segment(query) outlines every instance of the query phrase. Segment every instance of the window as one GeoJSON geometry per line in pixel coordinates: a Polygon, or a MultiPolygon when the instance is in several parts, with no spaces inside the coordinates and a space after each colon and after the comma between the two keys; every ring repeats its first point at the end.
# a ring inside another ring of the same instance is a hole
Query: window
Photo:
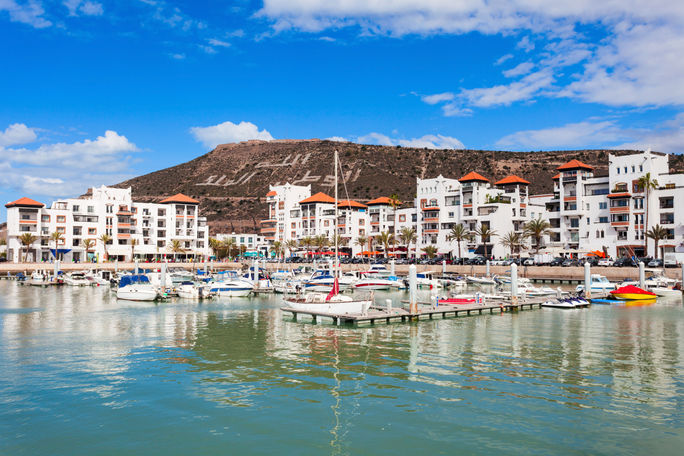
{"type": "Polygon", "coordinates": [[[366,225],[365,224],[365,220],[364,219],[360,219],[359,221],[359,225],[362,226],[366,225]]]}
{"type": "Polygon", "coordinates": [[[449,212],[448,215],[449,218],[453,218],[454,216],[454,212],[449,212]]]}
{"type": "Polygon", "coordinates": [[[620,174],[620,169],[618,166],[617,170],[617,174],[620,174]]]}
{"type": "Polygon", "coordinates": [[[608,223],[608,217],[606,216],[602,216],[604,217],[599,217],[599,222],[597,223],[608,223]]]}
{"type": "Polygon", "coordinates": [[[73,227],[73,235],[76,236],[80,236],[82,233],[81,227],[73,227]]]}
{"type": "Polygon", "coordinates": [[[74,205],[72,208],[72,211],[75,212],[79,212],[79,207],[78,205],[74,205]]]}
{"type": "Polygon", "coordinates": [[[590,209],[590,203],[586,203],[586,210],[589,211],[590,209]]]}
{"type": "Polygon", "coordinates": [[[399,222],[405,222],[406,220],[406,216],[404,214],[400,214],[402,215],[399,215],[399,222]]]}
{"type": "Polygon", "coordinates": [[[109,204],[107,205],[106,206],[106,213],[113,213],[113,205],[109,204]]]}
{"type": "Polygon", "coordinates": [[[627,174],[628,172],[628,168],[626,165],[624,168],[624,173],[627,174]]]}
{"type": "Polygon", "coordinates": [[[96,235],[97,231],[97,229],[95,228],[88,228],[88,234],[91,235],[96,235]]]}
{"type": "Polygon", "coordinates": [[[65,234],[66,230],[65,227],[57,227],[56,230],[59,233],[65,234]]]}
{"type": "Polygon", "coordinates": [[[49,222],[50,220],[50,215],[42,215],[41,217],[41,221],[44,222],[49,222]]]}
{"type": "Polygon", "coordinates": [[[631,168],[632,168],[632,173],[636,172],[635,171],[635,167],[633,164],[631,168]]]}
{"type": "Polygon", "coordinates": [[[640,172],[643,172],[643,165],[639,165],[639,168],[640,172]]]}
{"type": "Polygon", "coordinates": [[[94,206],[88,206],[87,208],[87,212],[90,213],[94,213],[95,209],[94,210],[94,206]]]}
{"type": "Polygon", "coordinates": [[[58,215],[56,218],[56,222],[59,223],[66,223],[66,216],[62,215],[58,215]]]}
{"type": "Polygon", "coordinates": [[[587,224],[588,226],[590,223],[590,218],[588,217],[586,218],[587,224]]]}
{"type": "Polygon", "coordinates": [[[599,209],[607,209],[607,202],[599,202],[599,209]]]}

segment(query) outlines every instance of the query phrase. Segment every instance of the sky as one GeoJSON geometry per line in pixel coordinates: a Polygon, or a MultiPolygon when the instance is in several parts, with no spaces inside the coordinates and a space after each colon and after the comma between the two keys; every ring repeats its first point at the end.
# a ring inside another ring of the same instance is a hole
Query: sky
{"type": "Polygon", "coordinates": [[[250,139],[323,138],[364,143],[439,148],[497,149],[526,151],[592,148],[638,148],[680,154],[684,149],[684,2],[663,0],[351,0],[168,1],[164,0],[0,0],[0,199],[7,202],[25,195],[43,202],[84,193],[89,186],[116,183],[131,177],[182,163],[211,150],[216,144],[250,139]]]}

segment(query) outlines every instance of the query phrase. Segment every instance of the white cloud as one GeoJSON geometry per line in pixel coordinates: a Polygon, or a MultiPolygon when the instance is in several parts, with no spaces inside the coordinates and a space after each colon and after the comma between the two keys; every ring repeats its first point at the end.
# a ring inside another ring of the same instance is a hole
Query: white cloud
{"type": "Polygon", "coordinates": [[[570,148],[602,147],[609,143],[613,144],[617,141],[627,139],[626,133],[616,126],[615,121],[607,120],[597,122],[587,121],[567,124],[562,126],[543,129],[521,131],[505,136],[496,142],[496,146],[507,148],[522,148],[534,150],[547,149],[570,148]]]}
{"type": "Polygon", "coordinates": [[[502,56],[498,59],[496,60],[494,64],[498,66],[499,65],[500,65],[514,57],[513,54],[512,54],[509,53],[502,56]]]}
{"type": "Polygon", "coordinates": [[[506,85],[499,85],[491,87],[461,90],[460,97],[470,105],[478,107],[507,106],[515,102],[528,100],[539,94],[542,90],[550,87],[554,81],[554,77],[552,71],[548,69],[543,69],[533,73],[529,74],[519,80],[506,85]]]}
{"type": "Polygon", "coordinates": [[[0,151],[2,147],[26,144],[34,141],[38,138],[34,129],[28,127],[24,124],[15,123],[8,126],[4,132],[0,131],[0,151]]]}
{"type": "Polygon", "coordinates": [[[421,100],[426,103],[432,105],[446,101],[454,100],[454,94],[450,92],[445,92],[431,95],[427,95],[421,96],[421,100]]]}
{"type": "Polygon", "coordinates": [[[41,3],[34,0],[31,0],[20,3],[14,0],[0,0],[0,12],[7,12],[11,21],[27,24],[32,26],[35,28],[43,28],[51,26],[52,22],[42,17],[45,13],[41,3]]]}
{"type": "Polygon", "coordinates": [[[336,142],[348,142],[350,141],[346,138],[338,136],[333,136],[331,137],[325,138],[325,140],[333,141],[336,142]]]}
{"type": "Polygon", "coordinates": [[[68,10],[70,16],[86,15],[91,16],[98,16],[103,15],[104,9],[101,3],[92,1],[74,0],[65,0],[63,3],[68,10]]]}
{"type": "Polygon", "coordinates": [[[212,38],[213,39],[209,39],[208,41],[211,46],[220,47],[229,47],[232,45],[229,43],[218,39],[212,38]]]}
{"type": "MultiPolygon", "coordinates": [[[[89,186],[115,183],[130,177],[130,154],[139,150],[136,146],[125,137],[109,129],[103,136],[74,143],[58,143],[42,144],[33,148],[17,148],[0,146],[0,185],[31,195],[39,195],[57,197],[80,194],[89,186]]],[[[22,143],[32,142],[31,136],[24,130],[22,143]]],[[[14,124],[4,131],[20,131],[15,126],[20,124],[14,124]]],[[[9,145],[19,145],[16,140],[9,145]]]]}
{"type": "Polygon", "coordinates": [[[530,40],[528,36],[524,36],[517,44],[516,47],[525,51],[525,52],[529,52],[533,50],[535,48],[535,44],[530,40]]]}
{"type": "Polygon", "coordinates": [[[386,135],[377,132],[373,132],[366,135],[358,137],[356,142],[363,144],[373,144],[389,146],[396,146],[435,149],[463,149],[465,148],[462,142],[455,138],[442,135],[425,135],[421,137],[408,139],[392,138],[386,135]]]}
{"type": "Polygon", "coordinates": [[[206,147],[213,148],[222,143],[231,143],[254,139],[270,141],[274,139],[268,131],[264,129],[260,131],[256,125],[250,122],[243,121],[238,124],[227,121],[217,125],[206,127],[191,127],[190,131],[197,141],[203,143],[206,147]]]}
{"type": "Polygon", "coordinates": [[[186,57],[186,55],[182,53],[172,53],[174,54],[169,54],[171,58],[175,59],[176,60],[184,60],[186,57]]]}
{"type": "Polygon", "coordinates": [[[520,76],[527,74],[534,68],[534,63],[527,61],[529,62],[523,62],[512,68],[503,72],[503,75],[510,78],[520,76]]]}
{"type": "Polygon", "coordinates": [[[632,133],[633,139],[629,142],[623,143],[614,147],[617,149],[635,149],[644,150],[649,148],[655,151],[680,154],[684,152],[684,113],[680,113],[673,119],[665,122],[654,129],[646,131],[640,130],[632,133]]]}

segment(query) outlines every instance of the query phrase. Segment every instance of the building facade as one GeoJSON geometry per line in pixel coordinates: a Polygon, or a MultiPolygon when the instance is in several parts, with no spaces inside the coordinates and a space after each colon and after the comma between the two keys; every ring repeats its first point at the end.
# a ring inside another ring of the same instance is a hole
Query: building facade
{"type": "Polygon", "coordinates": [[[39,202],[24,197],[7,204],[7,228],[8,261],[18,262],[23,260],[34,261],[49,261],[57,256],[64,261],[87,261],[111,259],[128,260],[134,257],[144,259],[200,257],[208,254],[208,229],[206,218],[199,216],[199,201],[178,193],[157,203],[133,202],[130,188],[122,189],[103,186],[91,189],[87,195],[81,198],[67,199],[53,202],[49,208],[39,202]],[[35,237],[35,242],[28,246],[21,243],[21,236],[27,233],[35,237]],[[53,233],[61,233],[58,241],[52,239],[53,233]],[[111,239],[105,244],[102,240],[104,234],[111,239]]]}

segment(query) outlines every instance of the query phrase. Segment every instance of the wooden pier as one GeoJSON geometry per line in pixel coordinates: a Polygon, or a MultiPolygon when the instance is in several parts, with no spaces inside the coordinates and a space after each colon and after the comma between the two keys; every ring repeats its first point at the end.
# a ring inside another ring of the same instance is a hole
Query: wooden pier
{"type": "Polygon", "coordinates": [[[390,323],[394,321],[408,322],[422,320],[431,320],[436,318],[443,318],[474,315],[510,312],[528,309],[541,308],[542,300],[529,300],[515,304],[504,301],[492,303],[478,304],[426,306],[421,306],[415,314],[402,307],[389,309],[385,307],[373,306],[364,314],[341,314],[313,311],[307,311],[281,306],[281,310],[292,314],[294,321],[298,320],[298,315],[306,315],[311,317],[314,323],[317,323],[319,318],[325,318],[332,319],[333,323],[337,325],[345,324],[358,325],[364,323],[372,324],[379,323],[390,323]]]}

